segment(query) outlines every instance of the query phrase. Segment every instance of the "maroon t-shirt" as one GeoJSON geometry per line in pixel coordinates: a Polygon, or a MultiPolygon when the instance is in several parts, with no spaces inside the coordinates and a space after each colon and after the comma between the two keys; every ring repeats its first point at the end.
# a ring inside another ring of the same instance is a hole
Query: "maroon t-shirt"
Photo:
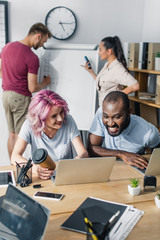
{"type": "Polygon", "coordinates": [[[17,41],[16,42],[12,42],[7,44],[2,50],[1,54],[0,55],[1,60],[2,76],[2,87],[4,91],[13,91],[22,94],[26,96],[31,96],[31,92],[28,89],[28,82],[27,77],[28,73],[36,74],[38,73],[39,63],[39,59],[35,53],[31,50],[31,48],[17,41]]]}

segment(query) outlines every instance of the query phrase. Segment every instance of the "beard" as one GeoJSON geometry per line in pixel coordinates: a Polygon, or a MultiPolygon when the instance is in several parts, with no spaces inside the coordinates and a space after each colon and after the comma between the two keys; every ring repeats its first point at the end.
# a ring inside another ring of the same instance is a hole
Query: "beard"
{"type": "Polygon", "coordinates": [[[115,123],[113,126],[109,126],[107,123],[105,126],[109,135],[113,137],[115,137],[121,134],[123,130],[127,128],[130,122],[130,117],[127,116],[121,125],[120,127],[118,124],[115,123]]]}
{"type": "Polygon", "coordinates": [[[33,47],[36,51],[40,46],[41,48],[41,40],[39,40],[33,47]]]}

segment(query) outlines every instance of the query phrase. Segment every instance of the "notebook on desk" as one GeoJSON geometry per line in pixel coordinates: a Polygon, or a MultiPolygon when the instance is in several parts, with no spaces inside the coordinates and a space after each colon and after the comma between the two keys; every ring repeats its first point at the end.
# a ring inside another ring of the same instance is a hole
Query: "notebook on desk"
{"type": "Polygon", "coordinates": [[[52,179],[55,185],[79,184],[84,183],[103,182],[108,181],[113,167],[116,159],[116,157],[100,157],[96,158],[88,158],[74,159],[70,159],[60,160],[56,169],[56,176],[52,176],[54,177],[52,179]]]}
{"type": "Polygon", "coordinates": [[[130,205],[108,201],[105,200],[92,197],[89,197],[85,199],[85,200],[68,218],[61,226],[61,228],[82,233],[87,233],[87,230],[84,221],[84,217],[87,217],[92,224],[93,222],[93,225],[97,233],[110,219],[118,210],[120,213],[118,217],[114,223],[111,227],[109,234],[109,239],[112,240],[122,239],[125,240],[138,221],[139,221],[143,214],[143,211],[137,209],[130,205]]]}
{"type": "Polygon", "coordinates": [[[160,175],[160,148],[155,148],[152,153],[149,159],[147,159],[149,162],[147,168],[141,169],[135,166],[130,165],[134,170],[135,168],[135,170],[143,175],[149,175],[153,176],[160,175]]]}

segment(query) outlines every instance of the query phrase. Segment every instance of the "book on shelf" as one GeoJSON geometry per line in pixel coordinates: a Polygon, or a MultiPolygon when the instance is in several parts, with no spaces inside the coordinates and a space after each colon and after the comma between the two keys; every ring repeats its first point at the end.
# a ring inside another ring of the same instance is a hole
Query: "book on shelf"
{"type": "MultiPolygon", "coordinates": [[[[97,227],[97,223],[103,224],[104,227],[109,221],[117,212],[118,211],[120,212],[114,223],[111,227],[109,233],[109,239],[111,240],[122,239],[126,239],[126,238],[139,220],[142,216],[144,212],[140,210],[135,208],[131,205],[129,205],[108,201],[97,198],[92,197],[88,197],[71,215],[61,226],[61,228],[82,233],[87,234],[87,230],[84,222],[84,218],[87,217],[88,219],[92,224],[95,228],[95,229],[97,233],[96,225],[97,227]]],[[[100,229],[100,227],[97,228],[100,229]]]]}
{"type": "Polygon", "coordinates": [[[139,92],[138,97],[139,95],[139,99],[150,100],[155,100],[156,93],[155,95],[155,93],[143,92],[139,92]]]}
{"type": "Polygon", "coordinates": [[[139,49],[139,43],[130,43],[129,46],[129,68],[138,68],[138,63],[139,49]]]}
{"type": "Polygon", "coordinates": [[[139,45],[139,52],[138,65],[138,69],[147,69],[148,52],[148,42],[140,42],[139,45]]]}
{"type": "Polygon", "coordinates": [[[160,104],[160,75],[157,75],[156,84],[156,95],[155,102],[156,104],[160,104]]]}
{"type": "Polygon", "coordinates": [[[147,88],[147,92],[151,93],[155,93],[156,91],[156,83],[157,75],[155,74],[148,74],[147,88]]]}
{"type": "Polygon", "coordinates": [[[158,52],[160,52],[160,43],[151,43],[151,41],[148,45],[148,56],[147,69],[150,70],[154,70],[155,68],[155,58],[158,52]]]}
{"type": "Polygon", "coordinates": [[[123,50],[125,58],[126,59],[127,67],[129,66],[129,42],[124,42],[123,46],[123,50]]]}

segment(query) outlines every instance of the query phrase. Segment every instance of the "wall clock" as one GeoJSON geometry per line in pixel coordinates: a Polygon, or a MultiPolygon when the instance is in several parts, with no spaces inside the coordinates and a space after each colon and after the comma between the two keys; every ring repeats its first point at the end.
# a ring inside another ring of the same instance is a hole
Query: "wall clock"
{"type": "Polygon", "coordinates": [[[75,31],[77,26],[77,22],[76,18],[74,14],[69,8],[61,6],[59,6],[50,10],[47,15],[45,20],[45,24],[48,28],[52,34],[53,37],[59,40],[65,40],[69,38],[73,35],[75,31]]]}

